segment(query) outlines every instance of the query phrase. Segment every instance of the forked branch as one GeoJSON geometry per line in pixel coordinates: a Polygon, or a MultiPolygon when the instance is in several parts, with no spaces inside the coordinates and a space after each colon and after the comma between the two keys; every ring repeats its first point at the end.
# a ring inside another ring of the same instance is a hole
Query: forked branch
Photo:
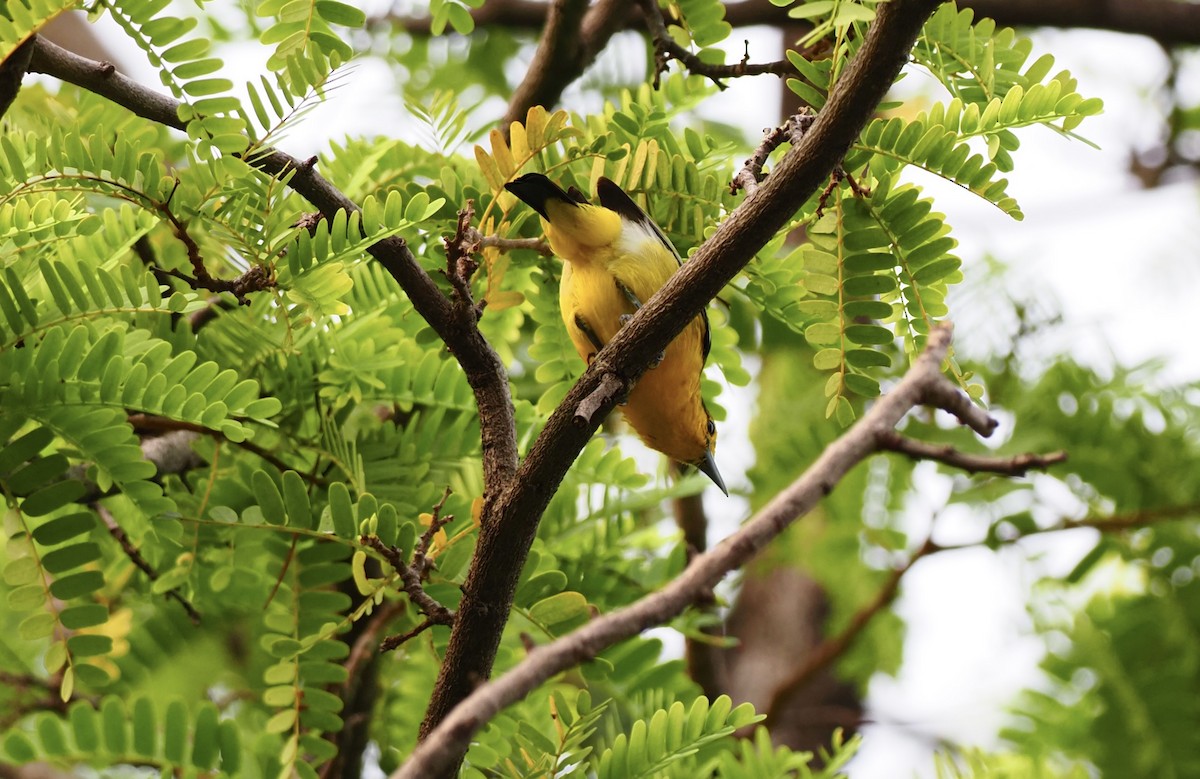
{"type": "Polygon", "coordinates": [[[985,437],[993,431],[997,423],[971,403],[940,371],[952,338],[949,324],[937,327],[930,335],[926,349],[892,391],[875,403],[859,422],[827,448],[810,468],[739,530],[711,550],[694,558],[684,573],[656,593],[593,621],[572,633],[549,644],[531,649],[525,660],[499,678],[474,690],[426,737],[392,779],[413,779],[439,775],[456,761],[475,733],[501,711],[557,674],[594,657],[608,647],[677,616],[729,573],[747,563],[757,552],[820,502],[854,466],[881,449],[882,432],[893,430],[910,410],[929,401],[955,416],[962,423],[985,437]]]}

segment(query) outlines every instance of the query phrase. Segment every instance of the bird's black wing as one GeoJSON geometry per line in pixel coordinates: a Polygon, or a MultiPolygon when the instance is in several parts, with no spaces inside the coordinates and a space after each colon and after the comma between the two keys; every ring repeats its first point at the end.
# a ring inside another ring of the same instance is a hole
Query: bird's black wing
{"type": "MultiPolygon", "coordinates": [[[[682,260],[678,251],[659,227],[631,197],[620,188],[616,183],[605,177],[601,177],[597,184],[597,194],[601,205],[617,213],[622,217],[631,221],[648,227],[675,258],[678,264],[682,266],[682,260]]],[[[702,310],[700,315],[703,323],[702,342],[702,352],[705,362],[711,349],[711,334],[706,310],[702,310]]]]}

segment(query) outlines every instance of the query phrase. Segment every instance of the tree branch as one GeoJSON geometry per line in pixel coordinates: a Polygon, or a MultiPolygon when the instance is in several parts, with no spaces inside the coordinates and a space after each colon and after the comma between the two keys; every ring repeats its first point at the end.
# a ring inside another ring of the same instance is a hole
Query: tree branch
{"type": "MultiPolygon", "coordinates": [[[[153,568],[129,538],[126,532],[116,521],[112,514],[105,508],[98,503],[93,506],[100,516],[112,538],[117,542],[128,559],[153,582],[159,578],[157,571],[153,568]]],[[[201,621],[201,615],[195,608],[182,594],[178,587],[169,590],[164,593],[167,597],[177,601],[187,614],[193,625],[199,625],[201,621]]]]}
{"type": "Polygon", "coordinates": [[[747,197],[752,196],[766,176],[763,169],[771,153],[786,141],[793,145],[799,144],[804,134],[816,117],[808,110],[792,115],[781,127],[764,129],[764,138],[751,157],[746,160],[743,168],[737,172],[730,183],[730,194],[736,194],[739,189],[745,190],[747,197]]]}
{"type": "MultiPolygon", "coordinates": [[[[706,696],[714,698],[723,693],[722,678],[723,653],[713,641],[693,638],[685,637],[685,659],[688,675],[701,689],[706,696]]],[[[702,493],[678,497],[672,501],[672,508],[677,527],[682,531],[689,566],[696,556],[708,550],[707,538],[708,522],[703,506],[702,493]]],[[[706,614],[717,618],[717,603],[713,591],[701,592],[695,605],[706,614]]],[[[724,635],[724,625],[718,623],[705,627],[702,632],[719,640],[724,635]]],[[[679,476],[684,469],[676,463],[671,463],[672,470],[679,476]]]]}
{"type": "Polygon", "coordinates": [[[950,445],[933,444],[909,438],[893,431],[886,431],[880,435],[879,445],[881,449],[902,454],[916,460],[934,460],[974,474],[984,472],[1016,477],[1023,476],[1030,470],[1045,470],[1051,465],[1065,462],[1068,454],[1064,451],[1058,451],[1043,455],[1026,453],[1010,457],[997,457],[960,452],[950,445]]]}
{"type": "MultiPolygon", "coordinates": [[[[879,431],[893,429],[902,418],[925,398],[943,396],[930,388],[950,383],[939,371],[950,345],[951,326],[942,324],[930,334],[926,350],[892,391],[875,403],[851,429],[825,449],[807,471],[736,532],[707,553],[697,556],[683,573],[656,593],[593,621],[563,638],[531,650],[525,659],[503,676],[474,690],[418,747],[391,779],[418,779],[441,775],[458,760],[473,734],[505,707],[517,701],[556,674],[592,658],[607,647],[675,617],[729,573],[746,563],[797,519],[812,510],[854,466],[878,450],[879,431]]],[[[893,0],[899,6],[904,0],[893,0]]]]}
{"type": "Polygon", "coordinates": [[[656,0],[639,0],[643,16],[655,48],[655,70],[652,82],[657,90],[661,73],[665,71],[669,60],[674,59],[680,62],[693,74],[707,77],[721,90],[728,88],[720,79],[769,74],[783,77],[796,74],[795,69],[788,60],[751,64],[749,60],[748,43],[746,55],[740,62],[732,65],[707,63],[675,41],[669,33],[656,0]]]}
{"type": "MultiPolygon", "coordinates": [[[[959,0],[959,8],[972,8],[977,18],[988,17],[1005,26],[1024,27],[1046,26],[1068,28],[1091,28],[1152,37],[1167,46],[1200,44],[1200,4],[1174,0],[1011,0],[959,0]]],[[[478,27],[494,26],[533,29],[542,27],[546,15],[546,4],[535,0],[492,0],[473,13],[478,27]]],[[[788,16],[788,9],[763,2],[739,2],[727,5],[724,19],[735,28],[756,25],[784,26],[796,22],[788,16]]],[[[413,35],[430,35],[430,18],[404,18],[394,21],[413,35]]],[[[627,19],[626,28],[638,27],[640,19],[627,19]]]]}
{"type": "Polygon", "coordinates": [[[582,21],[588,5],[588,0],[553,0],[548,6],[545,25],[536,51],[523,80],[514,90],[506,112],[500,124],[501,129],[510,127],[512,122],[523,122],[530,108],[535,105],[552,106],[556,104],[562,92],[586,67],[582,62],[582,21]]]}
{"type": "Polygon", "coordinates": [[[402,601],[386,602],[378,607],[369,619],[359,620],[344,640],[353,645],[343,666],[346,670],[346,679],[341,683],[326,688],[344,702],[344,707],[339,713],[345,725],[338,733],[326,733],[325,738],[337,748],[337,754],[320,769],[320,779],[357,779],[363,775],[363,753],[370,739],[372,719],[376,707],[379,690],[378,673],[379,651],[379,634],[389,623],[403,612],[405,605],[402,601]]]}
{"type": "MultiPolygon", "coordinates": [[[[828,102],[801,143],[787,153],[753,199],[745,201],[600,352],[548,420],[511,484],[483,517],[474,562],[469,571],[446,654],[421,730],[422,741],[490,673],[518,580],[543,513],[569,467],[607,413],[674,338],[816,192],[860,132],[906,61],[922,25],[941,0],[894,0],[882,5],[859,52],[831,93],[828,102]],[[576,410],[604,382],[616,382],[625,392],[607,393],[597,412],[581,419],[576,410]]],[[[461,752],[438,772],[409,774],[424,777],[449,775],[461,752]]],[[[450,750],[461,749],[463,742],[455,741],[450,750]]]]}
{"type": "MultiPolygon", "coordinates": [[[[455,311],[452,304],[416,260],[403,239],[392,235],[376,242],[367,250],[398,282],[418,312],[446,344],[461,365],[472,388],[480,414],[486,507],[512,479],[518,460],[514,414],[506,371],[499,357],[474,324],[465,324],[455,311]]],[[[145,87],[115,71],[112,66],[76,55],[38,36],[29,70],[50,75],[101,95],[150,120],[181,130],[186,127],[178,118],[179,102],[145,87]]],[[[247,163],[276,178],[291,174],[286,184],[320,210],[331,221],[339,208],[349,213],[359,211],[357,205],[315,171],[315,166],[273,149],[259,149],[247,163]]]]}
{"type": "Polygon", "coordinates": [[[403,558],[400,550],[386,545],[376,536],[363,536],[359,541],[377,551],[395,569],[403,584],[403,589],[417,609],[433,624],[450,625],[454,620],[454,613],[426,593],[422,584],[421,575],[416,568],[417,562],[410,566],[403,558]]]}
{"type": "MultiPolygon", "coordinates": [[[[981,547],[984,542],[945,546],[934,543],[930,537],[909,559],[903,566],[894,570],[876,596],[853,615],[848,625],[837,635],[827,639],[815,649],[803,667],[777,689],[768,708],[766,722],[768,726],[778,717],[790,699],[812,681],[816,675],[829,666],[851,648],[858,637],[874,618],[892,603],[898,594],[900,581],[913,567],[918,560],[934,554],[981,547]]],[[[1064,520],[1057,525],[1025,531],[1016,537],[1002,541],[1004,545],[1011,545],[1031,536],[1084,528],[1096,529],[1103,533],[1117,533],[1156,524],[1189,518],[1200,514],[1200,504],[1162,508],[1108,517],[1095,517],[1082,520],[1064,520]]],[[[1000,470],[995,472],[1016,475],[1021,474],[1000,470]]],[[[939,459],[936,452],[928,459],[939,459]]]]}
{"type": "Polygon", "coordinates": [[[19,92],[25,75],[28,69],[34,48],[33,39],[28,39],[19,45],[0,65],[0,119],[4,116],[19,92]]]}
{"type": "Polygon", "coordinates": [[[940,548],[929,538],[909,559],[904,565],[893,570],[883,586],[873,599],[853,615],[848,625],[838,634],[825,640],[812,651],[802,666],[776,689],[771,698],[766,715],[767,726],[778,719],[787,703],[819,673],[844,654],[877,614],[889,606],[896,598],[901,580],[917,561],[940,548]]]}
{"type": "Polygon", "coordinates": [[[589,9],[587,0],[555,0],[548,4],[542,4],[545,27],[537,50],[524,79],[514,91],[505,114],[500,123],[500,128],[507,138],[512,122],[523,122],[530,108],[538,104],[549,108],[559,104],[562,92],[589,67],[628,15],[632,0],[600,0],[589,9]]]}

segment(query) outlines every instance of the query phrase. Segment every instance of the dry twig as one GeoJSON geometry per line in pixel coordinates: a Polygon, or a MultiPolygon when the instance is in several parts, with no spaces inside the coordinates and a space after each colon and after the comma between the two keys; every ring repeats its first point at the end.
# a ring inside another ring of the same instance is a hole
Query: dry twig
{"type": "Polygon", "coordinates": [[[804,134],[815,119],[815,114],[806,109],[792,116],[783,124],[776,128],[768,128],[764,130],[764,138],[751,157],[746,160],[743,167],[733,178],[730,185],[730,194],[736,194],[739,189],[744,189],[748,197],[753,195],[766,177],[763,168],[770,154],[787,140],[792,146],[798,145],[804,134]]]}

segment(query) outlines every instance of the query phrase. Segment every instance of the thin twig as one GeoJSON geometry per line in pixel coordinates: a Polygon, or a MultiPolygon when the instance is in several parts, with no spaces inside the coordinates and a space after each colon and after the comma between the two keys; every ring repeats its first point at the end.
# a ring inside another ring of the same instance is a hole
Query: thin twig
{"type": "MultiPolygon", "coordinates": [[[[110,512],[103,506],[98,503],[93,506],[103,521],[109,533],[117,542],[128,559],[152,581],[156,581],[159,577],[158,573],[148,562],[110,512]]],[[[179,588],[172,588],[163,593],[169,598],[178,602],[187,614],[193,625],[200,625],[202,616],[182,594],[179,588]]]]}
{"type": "Polygon", "coordinates": [[[860,185],[852,175],[839,163],[834,168],[831,174],[827,185],[819,197],[815,213],[817,220],[822,217],[828,198],[844,180],[850,185],[851,190],[856,197],[863,198],[870,196],[870,190],[860,185]]]}
{"type": "Polygon", "coordinates": [[[405,591],[410,600],[427,619],[434,624],[449,625],[454,622],[454,613],[429,595],[424,589],[420,572],[403,559],[401,550],[385,544],[376,536],[365,536],[360,537],[360,542],[378,552],[396,571],[400,577],[405,591]]]}
{"type": "Polygon", "coordinates": [[[932,460],[973,473],[992,473],[1009,476],[1023,476],[1030,470],[1046,470],[1049,466],[1065,462],[1069,456],[1064,450],[1045,454],[1025,453],[1009,457],[996,457],[962,452],[949,445],[933,444],[906,437],[894,431],[882,431],[879,438],[879,445],[882,449],[903,454],[915,460],[932,460]]]}
{"type": "Polygon", "coordinates": [[[680,45],[670,36],[656,0],[639,0],[648,29],[655,46],[655,71],[652,82],[656,90],[660,85],[660,75],[665,71],[669,60],[674,59],[680,62],[693,74],[707,77],[721,90],[728,88],[721,79],[770,74],[782,77],[795,75],[796,71],[793,65],[787,60],[753,64],[749,62],[748,43],[745,57],[739,62],[731,65],[706,63],[696,55],[680,45]]]}
{"type": "Polygon", "coordinates": [[[484,236],[475,231],[479,245],[484,248],[496,248],[502,251],[527,250],[534,251],[544,256],[553,256],[553,252],[548,242],[541,238],[507,238],[496,235],[484,236]]]}
{"type": "Polygon", "coordinates": [[[437,623],[427,618],[414,628],[400,635],[388,636],[380,643],[380,652],[388,652],[393,651],[433,626],[437,623]]]}
{"type": "Polygon", "coordinates": [[[810,110],[804,110],[792,116],[783,124],[776,128],[768,128],[764,130],[764,138],[757,149],[733,178],[730,185],[730,194],[736,194],[739,189],[745,189],[748,198],[756,192],[760,184],[766,177],[763,168],[770,154],[787,140],[793,146],[798,144],[807,130],[815,119],[815,115],[810,110]]]}
{"type": "MultiPolygon", "coordinates": [[[[815,648],[805,664],[776,689],[767,711],[767,725],[777,719],[787,702],[813,680],[816,675],[846,653],[870,622],[896,599],[901,579],[909,572],[918,560],[939,553],[979,548],[986,545],[985,541],[952,545],[939,545],[928,539],[909,559],[903,566],[894,570],[876,596],[853,615],[847,627],[815,648]]],[[[1094,517],[1081,520],[1064,520],[1055,525],[1027,530],[1012,538],[1002,540],[1002,545],[1012,545],[1030,536],[1086,528],[1095,529],[1105,533],[1117,533],[1161,523],[1190,518],[1200,515],[1200,504],[1149,510],[1108,517],[1094,517]]],[[[936,452],[928,459],[939,459],[936,452]]],[[[1009,473],[998,469],[997,473],[1009,473]]]]}
{"type": "Polygon", "coordinates": [[[432,543],[437,533],[454,519],[453,515],[442,516],[441,512],[452,493],[451,487],[447,485],[441,498],[432,508],[429,526],[418,541],[413,552],[412,566],[424,581],[432,565],[428,555],[432,543]]]}
{"type": "MultiPolygon", "coordinates": [[[[202,434],[228,442],[261,458],[281,471],[292,470],[292,467],[271,452],[249,440],[236,441],[226,438],[221,431],[189,422],[139,413],[128,416],[129,422],[136,429],[167,431],[188,431],[202,434]]],[[[316,486],[328,486],[328,480],[309,474],[297,471],[301,478],[316,486]]]]}
{"type": "Polygon", "coordinates": [[[925,543],[912,555],[904,565],[893,570],[875,597],[855,613],[846,627],[838,634],[825,640],[810,653],[804,664],[777,688],[772,695],[766,714],[768,727],[779,719],[784,706],[819,673],[845,652],[875,617],[879,613],[894,601],[898,593],[901,580],[917,561],[940,548],[928,538],[925,543]]]}

